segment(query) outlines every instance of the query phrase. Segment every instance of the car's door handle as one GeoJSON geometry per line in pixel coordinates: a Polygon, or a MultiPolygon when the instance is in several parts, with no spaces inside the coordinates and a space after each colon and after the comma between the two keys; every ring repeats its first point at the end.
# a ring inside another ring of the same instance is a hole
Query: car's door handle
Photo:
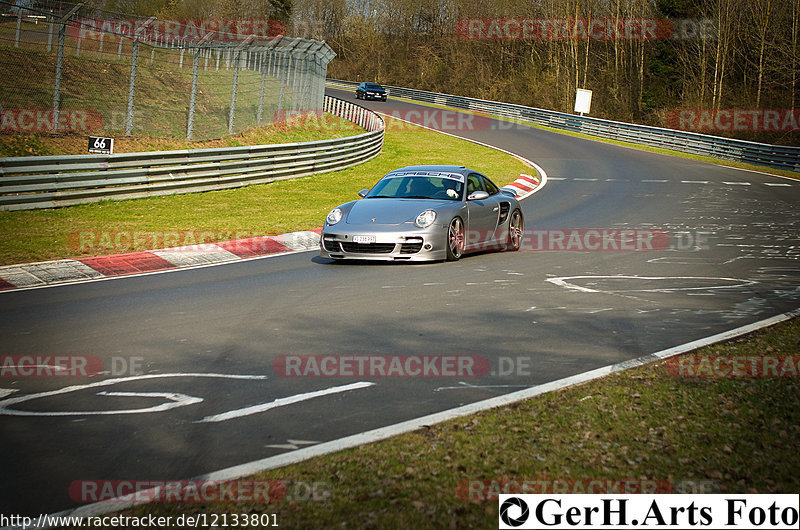
{"type": "Polygon", "coordinates": [[[499,207],[494,207],[492,211],[495,212],[497,212],[499,209],[499,207]]]}

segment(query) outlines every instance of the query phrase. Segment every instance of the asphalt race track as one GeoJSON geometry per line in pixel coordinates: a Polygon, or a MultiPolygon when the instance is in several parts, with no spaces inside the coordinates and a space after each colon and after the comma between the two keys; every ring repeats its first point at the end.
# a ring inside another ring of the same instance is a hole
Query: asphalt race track
{"type": "MultiPolygon", "coordinates": [[[[481,120],[479,126],[449,132],[496,145],[531,159],[544,168],[549,178],[546,187],[523,203],[526,227],[556,249],[471,255],[456,263],[412,264],[331,263],[310,252],[238,262],[225,265],[0,294],[0,328],[4,355],[87,356],[100,359],[109,372],[92,378],[56,377],[0,378],[0,447],[3,457],[1,512],[31,515],[61,511],[81,505],[69,493],[70,485],[85,480],[171,480],[184,479],[417,417],[637,357],[800,308],[800,182],[605,144],[491,120],[481,120]],[[343,355],[444,355],[487,360],[492,370],[479,377],[391,377],[282,377],[272,363],[286,355],[343,355]],[[559,238],[590,229],[605,233],[627,230],[659,231],[659,248],[558,250],[559,238]]],[[[390,99],[386,102],[360,103],[379,111],[422,117],[426,108],[390,99]]],[[[335,96],[352,98],[352,92],[329,90],[335,96]]]]}

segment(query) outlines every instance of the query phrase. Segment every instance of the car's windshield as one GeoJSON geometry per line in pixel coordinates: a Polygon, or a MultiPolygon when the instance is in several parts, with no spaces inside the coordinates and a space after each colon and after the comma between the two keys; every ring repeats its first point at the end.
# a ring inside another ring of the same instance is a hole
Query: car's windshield
{"type": "Polygon", "coordinates": [[[365,86],[365,88],[372,89],[382,89],[382,86],[378,84],[372,83],[366,83],[365,86]]]}
{"type": "Polygon", "coordinates": [[[462,200],[464,185],[464,176],[456,173],[416,171],[392,172],[378,182],[368,193],[364,198],[405,198],[451,200],[455,201],[462,200]]]}

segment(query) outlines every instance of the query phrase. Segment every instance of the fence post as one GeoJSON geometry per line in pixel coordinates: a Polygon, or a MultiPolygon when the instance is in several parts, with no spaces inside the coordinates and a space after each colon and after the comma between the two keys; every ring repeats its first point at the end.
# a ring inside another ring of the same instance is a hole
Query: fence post
{"type": "Polygon", "coordinates": [[[126,123],[125,134],[130,135],[132,131],[133,110],[134,106],[135,81],[138,57],[139,45],[138,38],[134,37],[132,44],[130,77],[129,84],[128,99],[126,117],[126,123]]]}
{"type": "Polygon", "coordinates": [[[263,56],[264,52],[260,54],[261,58],[260,62],[261,72],[261,81],[259,97],[257,115],[257,125],[260,125],[262,120],[263,104],[265,89],[265,85],[267,72],[267,68],[264,64],[263,56]]]}
{"type": "Polygon", "coordinates": [[[292,112],[295,112],[297,109],[298,87],[297,79],[298,75],[297,59],[292,54],[291,58],[292,72],[292,81],[291,85],[293,94],[292,95],[292,112]]]}
{"type": "Polygon", "coordinates": [[[131,69],[129,86],[127,110],[126,115],[126,135],[131,135],[132,131],[135,87],[135,83],[139,48],[139,34],[147,28],[157,17],[151,17],[141,25],[135,32],[133,36],[133,40],[131,62],[131,69]]]}
{"type": "Polygon", "coordinates": [[[199,63],[199,52],[200,48],[196,48],[193,59],[193,72],[191,89],[187,131],[187,141],[192,141],[194,121],[196,98],[199,63]]]}
{"type": "Polygon", "coordinates": [[[60,92],[62,75],[64,42],[65,36],[66,25],[69,20],[84,4],[80,3],[75,6],[65,15],[58,22],[60,26],[59,30],[55,77],[53,101],[53,124],[52,128],[53,132],[57,132],[60,110],[60,92]]]}
{"type": "Polygon", "coordinates": [[[193,62],[193,73],[191,90],[187,130],[187,141],[192,141],[195,112],[198,74],[200,55],[204,43],[213,36],[213,32],[210,32],[203,37],[198,43],[196,49],[195,47],[193,62]]]}
{"type": "Polygon", "coordinates": [[[237,95],[241,53],[245,46],[247,46],[256,37],[253,35],[249,35],[234,51],[234,72],[231,104],[229,114],[229,123],[228,125],[229,135],[233,134],[235,114],[236,99],[237,95]]]}
{"type": "Polygon", "coordinates": [[[52,14],[52,9],[51,14],[48,16],[49,24],[48,38],[47,47],[48,52],[52,52],[53,29],[55,22],[54,23],[55,18],[52,14]]]}
{"type": "Polygon", "coordinates": [[[285,117],[281,115],[283,111],[283,102],[284,98],[285,88],[288,84],[288,57],[286,54],[282,54],[279,58],[279,63],[275,68],[280,71],[282,65],[285,75],[285,80],[278,78],[280,90],[279,89],[278,110],[278,114],[281,118],[285,117]]]}
{"type": "Polygon", "coordinates": [[[17,48],[19,47],[20,36],[21,30],[22,12],[22,8],[20,7],[18,8],[17,17],[15,37],[14,47],[17,48]]]}

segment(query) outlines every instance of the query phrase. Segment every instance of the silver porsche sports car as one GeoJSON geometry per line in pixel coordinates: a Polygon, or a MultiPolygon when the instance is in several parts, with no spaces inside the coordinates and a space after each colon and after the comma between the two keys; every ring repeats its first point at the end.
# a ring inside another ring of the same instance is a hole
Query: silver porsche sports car
{"type": "Polygon", "coordinates": [[[361,190],[358,195],[363,198],[336,207],[327,215],[320,238],[321,257],[336,259],[428,261],[433,260],[457,261],[465,252],[492,250],[518,250],[524,230],[523,215],[519,204],[512,194],[499,189],[490,179],[476,171],[460,166],[406,166],[388,173],[370,189],[361,190]]]}

